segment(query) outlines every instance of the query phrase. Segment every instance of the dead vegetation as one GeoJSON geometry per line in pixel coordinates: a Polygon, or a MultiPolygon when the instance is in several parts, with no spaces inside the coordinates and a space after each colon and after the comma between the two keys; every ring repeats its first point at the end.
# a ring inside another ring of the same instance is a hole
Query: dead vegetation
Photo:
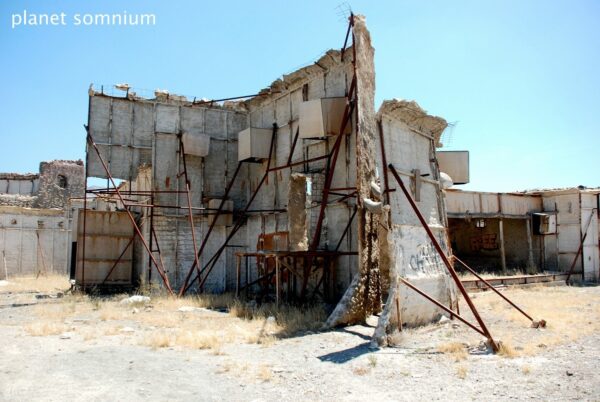
{"type": "Polygon", "coordinates": [[[5,282],[5,286],[0,287],[0,292],[20,292],[37,293],[64,292],[71,288],[68,276],[50,273],[48,274],[43,274],[38,277],[34,276],[11,277],[5,282]]]}
{"type": "MultiPolygon", "coordinates": [[[[87,341],[95,341],[103,337],[124,335],[123,328],[130,327],[127,333],[130,342],[155,349],[174,348],[209,350],[214,354],[225,354],[228,344],[237,343],[258,344],[266,348],[276,343],[278,339],[295,335],[304,331],[319,331],[326,317],[325,311],[319,306],[301,308],[269,304],[257,305],[236,300],[231,294],[191,296],[180,298],[158,295],[155,290],[150,303],[128,304],[119,303],[127,294],[103,298],[77,294],[67,294],[59,299],[44,299],[32,308],[34,321],[24,325],[25,333],[32,336],[52,336],[71,330],[87,341]]],[[[536,319],[545,319],[548,327],[535,329],[530,327],[530,322],[517,311],[491,292],[481,292],[473,295],[474,301],[496,340],[500,341],[500,356],[509,358],[533,355],[555,346],[567,343],[600,330],[600,321],[594,318],[600,317],[600,294],[589,288],[549,287],[538,286],[525,289],[505,289],[506,295],[536,319]]],[[[469,359],[469,350],[482,342],[480,336],[455,320],[440,327],[440,340],[433,349],[457,362],[469,359]]],[[[66,277],[14,278],[9,287],[3,287],[2,291],[29,293],[33,292],[63,289],[68,282],[66,277]]],[[[431,331],[430,327],[408,329],[395,334],[393,343],[401,347],[408,342],[418,342],[423,333],[431,331]]],[[[467,306],[463,304],[460,311],[472,322],[467,306]]],[[[373,356],[366,367],[371,370],[377,363],[373,356]]]]}
{"type": "MultiPolygon", "coordinates": [[[[110,297],[92,297],[80,294],[69,294],[61,298],[38,304],[32,308],[37,321],[26,327],[26,332],[33,336],[45,336],[61,334],[69,329],[66,324],[76,321],[95,324],[75,326],[76,331],[84,340],[94,341],[101,337],[121,335],[124,327],[133,327],[128,333],[135,332],[132,337],[137,344],[155,349],[176,347],[188,349],[208,349],[214,354],[224,354],[223,348],[230,343],[240,343],[259,344],[264,347],[272,346],[280,337],[288,337],[303,331],[320,329],[326,317],[325,312],[320,306],[300,308],[270,304],[256,305],[239,301],[230,294],[216,295],[198,295],[181,298],[162,295],[153,290],[151,302],[120,303],[128,295],[117,295],[110,297]]],[[[14,289],[24,293],[42,290],[56,289],[56,284],[69,282],[63,277],[53,279],[51,284],[40,286],[39,282],[30,278],[15,281],[14,289]]]]}
{"type": "Polygon", "coordinates": [[[464,360],[468,357],[468,353],[466,347],[462,343],[456,342],[452,342],[439,345],[437,349],[441,353],[450,355],[456,362],[464,360]]]}

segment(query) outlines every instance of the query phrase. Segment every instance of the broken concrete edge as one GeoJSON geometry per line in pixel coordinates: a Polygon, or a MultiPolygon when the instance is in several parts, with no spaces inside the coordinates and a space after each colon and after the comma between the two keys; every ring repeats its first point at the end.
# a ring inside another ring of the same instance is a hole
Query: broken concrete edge
{"type": "Polygon", "coordinates": [[[356,151],[357,165],[356,177],[358,218],[358,272],[325,324],[327,327],[364,322],[369,315],[379,312],[381,307],[380,292],[377,281],[379,274],[379,255],[378,240],[377,236],[380,215],[366,211],[364,201],[375,197],[372,190],[372,184],[376,179],[377,164],[375,146],[377,142],[376,127],[376,117],[374,107],[375,83],[374,60],[374,51],[364,17],[356,14],[352,29],[355,51],[354,65],[355,69],[357,113],[356,151]]]}
{"type": "Polygon", "coordinates": [[[428,135],[434,138],[437,147],[443,146],[440,142],[441,135],[448,125],[447,121],[441,117],[430,115],[416,102],[402,99],[393,99],[391,100],[384,100],[378,111],[378,120],[385,118],[394,118],[406,124],[411,129],[423,134],[428,135]]]}
{"type": "MultiPolygon", "coordinates": [[[[364,322],[369,315],[379,312],[382,300],[378,300],[383,294],[387,294],[370,347],[388,346],[388,336],[400,327],[400,315],[396,301],[399,297],[400,285],[397,256],[402,254],[402,250],[391,250],[398,247],[397,242],[392,237],[393,227],[399,230],[400,225],[392,225],[390,221],[389,206],[382,207],[387,213],[372,213],[374,208],[368,208],[367,201],[372,201],[371,197],[378,198],[374,193],[372,183],[376,180],[375,171],[377,164],[375,149],[382,144],[376,134],[376,123],[386,118],[395,119],[403,123],[411,130],[430,138],[436,146],[440,146],[440,136],[447,126],[445,119],[427,114],[416,102],[396,99],[384,101],[376,115],[374,109],[374,83],[373,50],[363,17],[357,16],[353,30],[355,38],[356,56],[355,60],[358,96],[357,169],[357,188],[359,195],[359,228],[367,228],[373,219],[377,221],[378,233],[359,232],[359,269],[340,301],[325,323],[325,328],[364,322]],[[369,283],[377,273],[381,274],[381,293],[373,292],[373,284],[369,283]]],[[[456,303],[456,290],[448,274],[440,271],[438,280],[443,281],[452,309],[456,303]]]]}
{"type": "Polygon", "coordinates": [[[12,206],[0,205],[0,214],[22,215],[37,216],[61,216],[66,212],[62,209],[56,208],[45,209],[47,208],[33,208],[17,206],[12,206]]]}
{"type": "Polygon", "coordinates": [[[39,173],[0,173],[0,180],[32,180],[39,179],[39,173]]]}
{"type": "Polygon", "coordinates": [[[142,103],[161,104],[176,106],[196,107],[203,108],[228,110],[244,112],[248,112],[245,99],[239,100],[214,101],[203,98],[199,100],[188,100],[185,96],[169,94],[162,96],[157,96],[154,98],[145,98],[137,95],[136,92],[132,91],[123,96],[110,95],[101,91],[95,90],[92,83],[88,90],[89,97],[102,97],[107,98],[133,101],[142,103]]]}
{"type": "MultiPolygon", "coordinates": [[[[92,83],[88,91],[89,96],[99,96],[117,99],[121,99],[125,98],[133,101],[168,104],[181,106],[202,107],[217,109],[224,109],[248,112],[252,108],[256,108],[261,106],[274,100],[277,95],[284,91],[291,91],[296,89],[305,84],[313,78],[318,78],[322,72],[328,70],[345,63],[349,63],[350,57],[345,58],[342,62],[341,55],[341,51],[334,49],[330,49],[321,57],[315,62],[308,66],[303,67],[288,74],[284,74],[281,78],[275,80],[267,87],[260,90],[257,95],[240,100],[216,101],[205,99],[196,102],[190,101],[184,96],[171,94],[165,92],[164,96],[159,94],[154,98],[144,98],[136,94],[133,90],[134,88],[123,97],[109,95],[101,91],[95,90],[92,83]]],[[[353,48],[349,46],[346,50],[346,54],[351,54],[353,48]]]]}

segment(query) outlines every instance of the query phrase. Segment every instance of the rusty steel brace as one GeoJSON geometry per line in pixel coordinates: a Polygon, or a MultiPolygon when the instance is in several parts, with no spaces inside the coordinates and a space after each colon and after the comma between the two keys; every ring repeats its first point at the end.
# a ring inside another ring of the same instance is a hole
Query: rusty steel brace
{"type": "MultiPolygon", "coordinates": [[[[460,280],[457,273],[432,232],[412,197],[392,164],[387,165],[398,183],[401,189],[415,213],[430,239],[434,247],[440,256],[472,312],[480,327],[481,331],[476,330],[487,338],[494,352],[498,351],[498,345],[494,340],[492,336],[460,280]]],[[[461,317],[452,312],[451,314],[460,319],[461,317]]],[[[444,306],[443,309],[448,312],[451,310],[444,306]]],[[[472,324],[468,324],[471,328],[476,329],[472,324]]],[[[416,291],[414,285],[409,287],[416,291]]],[[[433,301],[431,297],[426,297],[428,300],[433,301]]],[[[408,282],[402,279],[403,283],[408,284],[408,282]]],[[[424,292],[417,292],[424,296],[424,292]]],[[[463,318],[461,321],[466,322],[463,318]]],[[[441,306],[441,304],[436,305],[441,306]]]]}

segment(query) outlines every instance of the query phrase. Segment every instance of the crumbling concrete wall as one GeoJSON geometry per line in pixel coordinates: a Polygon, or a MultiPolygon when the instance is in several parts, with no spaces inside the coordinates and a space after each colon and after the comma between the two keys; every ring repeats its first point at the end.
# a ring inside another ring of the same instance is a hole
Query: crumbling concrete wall
{"type": "Polygon", "coordinates": [[[374,50],[371,44],[370,34],[366,28],[364,17],[360,16],[355,16],[352,30],[356,57],[355,63],[357,102],[356,152],[356,184],[358,204],[358,273],[342,300],[328,319],[327,325],[332,326],[348,323],[363,322],[369,315],[380,312],[381,306],[381,294],[379,265],[380,253],[378,239],[381,210],[371,211],[366,207],[366,203],[381,203],[380,195],[375,196],[372,191],[372,183],[376,184],[376,125],[374,105],[375,87],[374,50]]]}
{"type": "MultiPolygon", "coordinates": [[[[276,81],[260,95],[245,102],[249,111],[249,127],[272,128],[273,124],[277,124],[276,148],[270,166],[284,166],[290,161],[295,162],[325,155],[332,151],[337,135],[319,138],[299,138],[292,151],[295,136],[303,128],[300,119],[300,108],[302,103],[323,98],[345,97],[349,90],[353,74],[351,49],[347,49],[343,60],[339,51],[331,50],[313,64],[293,72],[276,81]]],[[[320,160],[272,172],[256,197],[251,209],[280,210],[290,209],[290,195],[291,175],[300,174],[307,176],[311,182],[311,208],[306,210],[308,221],[307,241],[310,246],[314,237],[320,210],[319,206],[326,177],[327,160],[320,160]]],[[[325,210],[323,225],[317,248],[321,250],[333,250],[339,242],[354,208],[354,196],[339,203],[332,202],[341,196],[330,196],[330,203],[325,210]]],[[[356,147],[355,136],[351,134],[342,138],[338,160],[334,171],[331,188],[355,188],[356,170],[356,147]]],[[[246,243],[249,251],[255,251],[257,239],[260,234],[288,231],[288,211],[280,212],[266,212],[249,217],[246,243]]],[[[357,271],[356,256],[342,256],[337,259],[336,270],[336,291],[339,295],[347,288],[349,278],[357,271]]],[[[247,198],[258,184],[266,168],[267,160],[259,164],[250,165],[247,172],[247,198]]],[[[356,251],[357,222],[355,219],[340,246],[339,251],[356,251]]],[[[256,275],[256,266],[251,262],[251,276],[256,275]]],[[[334,127],[339,127],[342,121],[331,122],[334,127]]],[[[294,238],[295,233],[290,233],[290,239],[294,238]]],[[[352,119],[348,124],[354,128],[352,119]]]]}
{"type": "MultiPolygon", "coordinates": [[[[389,285],[386,304],[374,336],[374,341],[380,344],[387,344],[387,335],[398,327],[396,305],[400,306],[400,317],[405,325],[417,325],[437,319],[442,314],[441,310],[401,283],[398,278],[404,278],[449,308],[455,309],[457,301],[456,288],[447,269],[417,217],[392,175],[388,172],[389,186],[398,190],[389,193],[390,212],[385,235],[380,236],[380,240],[389,252],[389,285]]],[[[378,112],[387,162],[392,163],[411,194],[424,218],[446,255],[452,254],[448,243],[447,223],[439,170],[435,156],[435,148],[446,125],[443,119],[428,115],[414,102],[393,100],[385,101],[378,112]]],[[[380,161],[381,172],[387,171],[380,161]]],[[[379,160],[383,161],[379,145],[379,160]]]]}
{"type": "Polygon", "coordinates": [[[290,251],[304,251],[308,250],[308,230],[307,203],[310,207],[310,199],[307,193],[307,184],[310,185],[310,182],[305,175],[295,173],[291,175],[288,194],[288,226],[290,251]]]}
{"type": "Polygon", "coordinates": [[[39,188],[34,206],[37,208],[65,208],[70,197],[83,197],[85,190],[85,176],[83,163],[81,160],[77,161],[72,161],[54,160],[56,161],[40,162],[40,169],[39,188]]]}

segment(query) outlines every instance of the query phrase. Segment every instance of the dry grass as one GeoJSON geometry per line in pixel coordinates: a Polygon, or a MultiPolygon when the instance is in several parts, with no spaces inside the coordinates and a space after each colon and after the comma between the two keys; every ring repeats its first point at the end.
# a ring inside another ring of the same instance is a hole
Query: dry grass
{"type": "Polygon", "coordinates": [[[174,339],[173,334],[168,333],[164,331],[159,331],[154,333],[153,333],[143,339],[141,343],[142,345],[151,347],[152,349],[156,349],[170,347],[173,345],[173,341],[174,339]]]}
{"type": "Polygon", "coordinates": [[[451,343],[446,343],[438,346],[437,348],[438,352],[451,356],[456,362],[464,360],[468,357],[468,353],[465,347],[462,343],[456,342],[449,342],[451,343]]]}
{"type": "MultiPolygon", "coordinates": [[[[525,356],[534,355],[551,347],[569,343],[600,330],[600,293],[595,288],[557,286],[549,287],[543,285],[526,288],[507,288],[501,292],[536,320],[544,319],[548,322],[545,328],[531,328],[531,322],[519,312],[492,292],[475,293],[474,302],[495,340],[503,343],[499,355],[506,357],[525,356]]],[[[461,325],[461,329],[457,333],[460,341],[476,345],[482,340],[478,334],[461,325]]],[[[476,322],[465,303],[461,299],[461,312],[470,322],[476,322]]]]}
{"type": "Polygon", "coordinates": [[[59,291],[63,292],[69,289],[70,285],[68,276],[51,273],[47,275],[40,275],[38,279],[34,276],[9,277],[8,281],[9,283],[1,288],[2,292],[18,292],[55,293],[59,291]]]}
{"type": "Polygon", "coordinates": [[[499,342],[497,355],[509,358],[513,358],[518,356],[517,352],[514,348],[513,346],[506,342],[499,342]]]}
{"type": "Polygon", "coordinates": [[[356,366],[352,368],[353,375],[354,374],[358,376],[364,376],[370,373],[371,368],[367,366],[356,366]]]}
{"type": "Polygon", "coordinates": [[[458,379],[459,378],[461,379],[465,379],[467,377],[468,371],[468,367],[464,365],[459,365],[456,367],[458,379]]]}
{"type": "Polygon", "coordinates": [[[375,368],[377,365],[377,357],[374,355],[369,355],[368,358],[368,363],[371,368],[375,368]]]}
{"type": "Polygon", "coordinates": [[[25,329],[28,334],[32,336],[48,336],[62,334],[70,329],[65,325],[52,322],[36,322],[26,326],[25,329]]]}
{"type": "Polygon", "coordinates": [[[273,373],[271,369],[268,365],[267,365],[262,364],[259,368],[257,373],[257,377],[264,382],[271,381],[273,377],[273,373]]]}

